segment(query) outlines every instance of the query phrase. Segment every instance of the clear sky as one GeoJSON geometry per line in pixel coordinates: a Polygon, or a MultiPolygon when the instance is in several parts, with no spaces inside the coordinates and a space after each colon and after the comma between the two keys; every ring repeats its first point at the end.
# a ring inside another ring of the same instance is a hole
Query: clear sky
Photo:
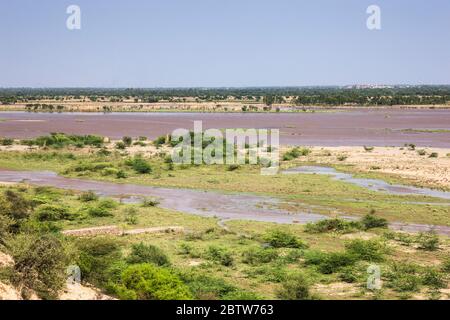
{"type": "Polygon", "coordinates": [[[408,84],[450,84],[450,0],[183,0],[0,0],[0,87],[183,87],[343,85],[359,83],[408,84]],[[71,3],[81,7],[81,30],[67,30],[66,25],[66,9],[71,3]],[[382,30],[371,31],[366,28],[367,7],[372,4],[380,5],[382,30]]]}

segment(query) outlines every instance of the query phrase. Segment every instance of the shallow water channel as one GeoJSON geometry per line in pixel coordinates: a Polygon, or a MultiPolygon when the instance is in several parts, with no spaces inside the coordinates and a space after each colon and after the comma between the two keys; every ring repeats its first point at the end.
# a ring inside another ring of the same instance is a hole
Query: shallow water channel
{"type": "MultiPolygon", "coordinates": [[[[124,184],[63,177],[49,171],[17,171],[0,169],[0,181],[17,183],[24,182],[39,186],[46,186],[81,191],[93,191],[102,196],[120,198],[125,202],[139,202],[145,197],[155,197],[159,199],[160,207],[186,213],[209,217],[214,217],[224,220],[246,220],[287,224],[296,223],[302,224],[327,219],[327,216],[313,213],[314,207],[304,212],[293,212],[280,209],[283,200],[267,196],[239,193],[229,193],[176,188],[167,188],[130,184],[124,184]]],[[[444,226],[434,226],[419,224],[394,223],[389,224],[391,228],[412,232],[420,232],[432,230],[441,234],[450,235],[450,227],[444,226]]],[[[300,173],[314,173],[313,167],[289,169],[285,173],[289,174],[300,173]]],[[[337,174],[336,178],[349,178],[332,171],[321,168],[327,174],[337,174]]],[[[354,219],[356,218],[343,215],[344,219],[354,219]]],[[[380,182],[377,186],[383,186],[380,182]]],[[[394,192],[400,192],[398,188],[394,192]]]]}

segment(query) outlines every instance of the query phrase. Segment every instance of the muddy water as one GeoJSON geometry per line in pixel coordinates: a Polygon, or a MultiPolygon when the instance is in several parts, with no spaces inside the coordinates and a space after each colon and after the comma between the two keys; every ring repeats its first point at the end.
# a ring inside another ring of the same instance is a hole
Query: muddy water
{"type": "MultiPolygon", "coordinates": [[[[52,172],[45,171],[41,172],[21,171],[0,170],[0,181],[13,182],[25,182],[40,186],[51,186],[59,188],[83,191],[93,190],[100,195],[114,197],[123,197],[132,202],[143,197],[157,197],[160,201],[160,206],[164,208],[207,217],[216,217],[222,220],[246,220],[266,222],[284,223],[289,224],[314,222],[328,218],[323,215],[313,213],[314,207],[311,207],[311,212],[298,212],[292,213],[278,208],[282,201],[276,198],[246,194],[230,194],[215,192],[184,189],[176,189],[127,184],[121,184],[62,177],[52,172]]],[[[450,227],[413,224],[392,223],[390,228],[412,232],[420,232],[432,230],[445,235],[450,235],[450,227]]],[[[355,219],[354,217],[342,216],[347,219],[355,219]]]]}
{"type": "Polygon", "coordinates": [[[74,134],[97,134],[114,138],[120,138],[124,136],[146,136],[152,138],[172,132],[176,128],[192,129],[194,120],[203,121],[203,128],[279,128],[281,144],[328,146],[401,146],[407,143],[413,143],[419,146],[450,147],[450,132],[411,132],[404,129],[445,129],[450,130],[450,109],[442,110],[364,109],[357,109],[352,111],[335,112],[262,114],[248,113],[116,113],[109,114],[93,113],[65,113],[61,114],[14,112],[0,112],[0,137],[27,138],[55,132],[62,132],[74,134]]]}
{"type": "Polygon", "coordinates": [[[384,192],[396,195],[420,195],[433,197],[450,200],[450,192],[440,191],[426,188],[422,188],[400,185],[392,185],[384,181],[376,179],[355,178],[353,175],[336,171],[335,168],[315,166],[300,166],[302,167],[291,168],[284,171],[283,174],[319,174],[332,176],[334,179],[366,188],[371,190],[384,192]]]}
{"type": "Polygon", "coordinates": [[[13,182],[25,182],[40,186],[46,186],[83,191],[91,190],[102,196],[117,197],[127,197],[129,202],[144,197],[156,197],[160,202],[160,207],[207,217],[216,217],[224,219],[234,219],[284,223],[305,223],[325,218],[324,216],[311,213],[303,212],[292,214],[287,211],[276,209],[281,202],[275,198],[242,194],[229,194],[207,191],[191,190],[187,189],[165,188],[128,184],[118,184],[114,183],[62,177],[52,172],[46,171],[41,172],[0,170],[0,181],[13,182]]]}

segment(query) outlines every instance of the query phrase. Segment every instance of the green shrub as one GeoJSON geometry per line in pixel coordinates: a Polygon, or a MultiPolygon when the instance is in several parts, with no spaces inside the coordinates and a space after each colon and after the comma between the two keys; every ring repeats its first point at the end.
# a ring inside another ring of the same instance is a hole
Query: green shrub
{"type": "Polygon", "coordinates": [[[445,281],[445,278],[443,274],[436,270],[428,267],[422,276],[422,283],[425,285],[435,289],[446,288],[447,288],[447,281],[445,281]]]}
{"type": "Polygon", "coordinates": [[[349,266],[353,265],[356,261],[356,257],[346,252],[336,252],[326,253],[315,251],[308,251],[305,255],[305,265],[316,265],[320,273],[327,274],[331,274],[337,272],[343,268],[349,266]]]}
{"type": "Polygon", "coordinates": [[[253,248],[248,250],[243,253],[243,262],[247,264],[254,265],[259,265],[259,264],[272,262],[274,260],[278,257],[278,253],[276,250],[268,248],[266,249],[257,248],[253,248]]]}
{"type": "Polygon", "coordinates": [[[98,200],[98,196],[95,192],[91,191],[86,191],[88,192],[83,192],[83,193],[79,195],[78,199],[82,202],[87,202],[94,201],[98,200]]]}
{"type": "Polygon", "coordinates": [[[101,149],[97,151],[97,155],[102,156],[108,156],[112,153],[110,151],[103,147],[102,149],[101,147],[101,149]]]}
{"type": "Polygon", "coordinates": [[[385,228],[389,225],[386,219],[375,216],[374,212],[371,213],[366,215],[360,220],[360,222],[365,230],[367,230],[375,228],[385,228]]]}
{"type": "Polygon", "coordinates": [[[227,166],[227,171],[234,171],[240,168],[240,166],[236,164],[232,164],[227,166]]]}
{"type": "Polygon", "coordinates": [[[438,158],[439,154],[435,152],[432,152],[429,156],[429,158],[438,158]]]}
{"type": "Polygon", "coordinates": [[[134,158],[130,159],[127,160],[126,163],[128,166],[132,167],[135,172],[141,174],[146,174],[151,172],[152,170],[152,168],[148,162],[141,157],[139,156],[135,156],[134,158]]]}
{"type": "Polygon", "coordinates": [[[346,155],[339,155],[338,157],[337,155],[337,160],[340,161],[344,161],[349,157],[346,155]]]}
{"type": "Polygon", "coordinates": [[[283,161],[289,161],[297,158],[301,156],[306,156],[310,154],[311,152],[311,150],[307,148],[300,148],[296,147],[286,152],[283,156],[283,161]]]}
{"type": "Polygon", "coordinates": [[[153,144],[158,147],[166,143],[166,136],[161,136],[157,138],[153,141],[153,144]]]}
{"type": "Polygon", "coordinates": [[[337,218],[332,219],[327,219],[318,221],[318,222],[306,224],[305,228],[305,232],[312,233],[323,233],[330,232],[345,233],[352,232],[361,228],[361,224],[357,222],[352,221],[348,221],[337,218]]]}
{"type": "Polygon", "coordinates": [[[116,149],[121,150],[125,150],[126,148],[125,142],[124,144],[122,141],[118,141],[120,142],[116,142],[115,147],[116,149]]]}
{"type": "Polygon", "coordinates": [[[35,214],[36,218],[40,221],[50,221],[69,220],[73,219],[73,217],[70,212],[68,208],[63,206],[57,205],[45,204],[40,206],[36,209],[35,214]]]}
{"type": "Polygon", "coordinates": [[[439,238],[435,233],[429,232],[427,233],[420,233],[417,238],[417,242],[419,245],[419,249],[425,250],[428,251],[434,251],[438,249],[439,247],[439,238]]]}
{"type": "Polygon", "coordinates": [[[383,261],[384,259],[384,254],[387,250],[385,245],[378,241],[374,240],[366,240],[356,239],[349,242],[346,246],[347,252],[355,257],[359,260],[374,262],[383,261]]]}
{"type": "Polygon", "coordinates": [[[442,261],[442,265],[441,268],[443,272],[450,273],[450,257],[446,257],[448,258],[445,258],[443,262],[442,261]]]}
{"type": "Polygon", "coordinates": [[[127,262],[131,264],[148,263],[152,263],[158,266],[169,266],[170,262],[168,256],[159,248],[153,245],[146,245],[142,243],[132,245],[131,252],[127,258],[127,262]]]}
{"type": "Polygon", "coordinates": [[[138,216],[137,218],[138,211],[133,207],[128,207],[130,208],[126,208],[124,212],[125,216],[125,222],[130,225],[134,225],[138,224],[138,216]]]}
{"type": "Polygon", "coordinates": [[[6,190],[0,198],[0,213],[12,219],[17,221],[25,219],[29,217],[32,211],[32,203],[22,195],[18,193],[11,190],[6,190]]]}
{"type": "Polygon", "coordinates": [[[127,175],[125,171],[121,170],[119,170],[118,172],[117,170],[116,177],[118,179],[123,179],[127,178],[127,175]]]}
{"type": "Polygon", "coordinates": [[[111,268],[122,259],[120,247],[118,242],[112,238],[106,237],[97,237],[93,238],[79,239],[75,242],[79,252],[77,264],[80,268],[83,279],[97,286],[102,286],[108,283],[111,279],[111,268]]]}
{"type": "Polygon", "coordinates": [[[358,273],[353,266],[348,266],[342,268],[339,274],[339,279],[347,283],[353,283],[357,282],[359,278],[359,274],[358,273]]]}
{"type": "Polygon", "coordinates": [[[160,203],[157,199],[151,198],[144,198],[142,204],[143,207],[155,207],[159,205],[160,203]]]}
{"type": "Polygon", "coordinates": [[[374,147],[372,147],[364,146],[364,150],[367,152],[372,152],[374,149],[374,147]]]}
{"type": "Polygon", "coordinates": [[[207,249],[206,256],[209,260],[211,260],[217,262],[224,266],[232,266],[234,262],[234,260],[232,254],[226,249],[222,247],[215,246],[211,246],[207,249]]]}
{"type": "Polygon", "coordinates": [[[406,233],[399,232],[395,232],[387,231],[389,232],[385,232],[384,237],[389,240],[394,240],[400,242],[400,244],[407,246],[409,246],[415,241],[414,237],[406,233]]]}
{"type": "Polygon", "coordinates": [[[104,169],[99,173],[103,176],[113,176],[118,174],[119,170],[115,168],[106,168],[104,169]]]}
{"type": "Polygon", "coordinates": [[[105,217],[112,216],[112,214],[109,209],[101,206],[95,205],[91,206],[89,206],[85,207],[85,210],[89,216],[94,217],[105,217]]]}
{"type": "MultiPolygon", "coordinates": [[[[49,234],[20,234],[16,238],[7,244],[14,262],[13,268],[14,272],[12,281],[15,286],[25,289],[30,289],[36,292],[41,299],[56,299],[65,282],[65,271],[68,260],[62,243],[56,236],[49,234]]],[[[22,291],[23,295],[27,292],[22,291]]]]}
{"type": "Polygon", "coordinates": [[[238,289],[221,278],[214,277],[209,274],[189,271],[185,271],[180,273],[180,277],[184,283],[188,286],[190,290],[193,294],[195,299],[206,300],[211,300],[224,299],[233,295],[238,289]]]}
{"type": "Polygon", "coordinates": [[[35,139],[28,140],[22,141],[23,144],[30,145],[35,145],[43,147],[63,148],[69,146],[75,146],[79,147],[84,146],[91,146],[100,147],[103,145],[104,139],[103,137],[92,135],[86,135],[82,136],[74,135],[67,135],[63,133],[52,133],[47,136],[42,136],[35,139]]]}
{"type": "Polygon", "coordinates": [[[116,291],[119,297],[123,299],[142,300],[184,300],[191,299],[192,295],[187,286],[181,281],[179,277],[167,269],[155,266],[151,264],[139,264],[128,267],[122,274],[122,280],[120,285],[116,287],[116,291]]]}
{"type": "Polygon", "coordinates": [[[10,146],[14,144],[14,140],[12,139],[6,138],[2,138],[4,139],[0,139],[0,145],[5,146],[10,146]]]}
{"type": "Polygon", "coordinates": [[[294,235],[288,232],[280,230],[274,230],[265,235],[264,240],[268,242],[272,247],[277,248],[305,248],[308,246],[305,244],[294,235]]]}
{"type": "Polygon", "coordinates": [[[124,136],[122,139],[122,141],[125,145],[129,147],[130,145],[131,147],[132,142],[132,138],[128,136],[124,136]]]}
{"type": "Polygon", "coordinates": [[[278,291],[277,295],[279,299],[286,300],[306,300],[311,299],[310,290],[310,286],[304,275],[300,274],[295,274],[297,275],[290,276],[287,280],[282,282],[282,288],[278,291]]]}
{"type": "Polygon", "coordinates": [[[387,285],[391,288],[396,291],[403,292],[414,292],[419,290],[421,282],[418,267],[415,265],[403,263],[393,263],[390,267],[386,273],[386,277],[389,281],[387,285]]]}

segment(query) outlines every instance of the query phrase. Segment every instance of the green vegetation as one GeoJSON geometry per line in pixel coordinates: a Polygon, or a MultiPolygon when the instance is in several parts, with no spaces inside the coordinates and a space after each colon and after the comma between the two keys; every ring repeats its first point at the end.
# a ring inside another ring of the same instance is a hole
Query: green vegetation
{"type": "MultiPolygon", "coordinates": [[[[109,102],[122,102],[128,99],[138,105],[143,102],[148,103],[155,103],[160,101],[185,102],[188,97],[198,102],[239,101],[246,102],[244,111],[251,110],[251,103],[260,102],[267,106],[268,111],[273,104],[286,103],[286,97],[293,97],[291,103],[300,106],[322,105],[327,106],[350,105],[375,106],[380,105],[424,105],[447,104],[450,99],[450,86],[396,86],[389,88],[364,88],[323,87],[249,88],[214,88],[158,89],[100,89],[94,88],[76,89],[62,88],[48,89],[6,88],[0,89],[0,103],[13,105],[19,103],[25,103],[27,111],[56,112],[64,111],[63,97],[73,97],[81,100],[109,102]],[[37,103],[40,99],[53,100],[54,103],[37,103]]],[[[109,106],[103,106],[103,112],[111,111],[109,106]]]]}
{"type": "Polygon", "coordinates": [[[288,232],[281,230],[274,230],[264,236],[264,240],[268,242],[269,245],[275,248],[305,248],[308,246],[304,243],[294,235],[288,232]]]}
{"type": "MultiPolygon", "coordinates": [[[[314,226],[312,234],[309,227],[298,225],[275,226],[269,223],[233,221],[227,223],[231,232],[217,228],[215,219],[182,214],[161,209],[155,206],[148,206],[120,204],[110,200],[93,198],[87,193],[80,194],[49,188],[24,188],[20,187],[4,187],[0,198],[0,232],[4,245],[1,250],[11,255],[16,261],[6,274],[11,283],[23,288],[22,295],[28,297],[35,293],[45,299],[56,297],[64,284],[66,266],[77,265],[81,268],[82,280],[96,286],[112,296],[123,299],[258,299],[262,298],[299,299],[340,298],[338,293],[317,291],[317,285],[325,286],[339,281],[359,287],[359,298],[371,298],[372,292],[365,289],[367,266],[372,263],[380,264],[385,288],[382,293],[388,298],[398,298],[425,290],[439,290],[448,283],[449,257],[447,250],[428,251],[422,248],[423,235],[408,235],[415,238],[417,249],[412,253],[403,252],[402,247],[393,245],[399,235],[379,236],[376,228],[371,240],[351,239],[345,237],[360,228],[353,228],[355,222],[332,220],[314,226]],[[58,230],[91,226],[120,225],[130,213],[135,217],[136,222],[123,228],[139,228],[153,226],[176,225],[187,227],[190,232],[132,235],[123,237],[100,235],[80,238],[63,236],[58,230]],[[89,207],[108,207],[109,216],[95,216],[84,214],[89,207]],[[430,256],[440,263],[431,267],[420,267],[430,256]],[[38,219],[44,211],[46,219],[38,219]],[[415,262],[411,268],[406,266],[415,262]]],[[[448,238],[438,239],[448,245],[448,238]]]]}
{"type": "MultiPolygon", "coordinates": [[[[35,293],[43,299],[55,298],[64,284],[65,267],[77,264],[81,269],[83,282],[93,284],[106,293],[121,299],[330,299],[414,298],[416,294],[428,298],[432,292],[446,297],[441,288],[448,284],[450,265],[447,238],[430,233],[414,234],[384,230],[388,221],[450,225],[447,207],[440,204],[446,201],[422,196],[398,196],[372,191],[319,175],[287,175],[261,176],[259,166],[241,165],[231,171],[228,166],[178,165],[171,163],[163,152],[154,156],[131,154],[116,150],[105,152],[89,148],[91,153],[79,152],[71,145],[57,151],[46,148],[24,152],[1,152],[0,166],[18,169],[51,170],[70,177],[158,186],[251,193],[279,198],[284,201],[268,204],[289,211],[309,211],[331,216],[327,219],[306,225],[282,225],[249,221],[226,221],[226,229],[216,219],[184,214],[158,207],[158,199],[148,198],[140,204],[126,204],[110,199],[100,198],[93,192],[73,192],[44,187],[33,187],[26,184],[0,187],[0,250],[11,255],[15,260],[14,265],[0,271],[1,279],[23,288],[22,293],[26,298],[35,293]],[[87,237],[64,236],[60,231],[89,227],[113,225],[124,230],[171,226],[182,226],[185,231],[119,235],[94,235],[87,237]],[[375,293],[366,288],[368,265],[380,265],[384,289],[375,293]],[[357,220],[336,219],[336,211],[361,218],[357,220]],[[343,285],[350,288],[343,293],[334,288],[343,285]]],[[[282,164],[287,167],[297,164],[293,161],[282,164]]]]}
{"type": "Polygon", "coordinates": [[[283,161],[289,161],[297,158],[301,156],[306,156],[311,153],[311,150],[306,148],[300,148],[296,147],[287,152],[283,155],[283,161]]]}
{"type": "Polygon", "coordinates": [[[115,289],[121,299],[138,300],[183,300],[190,299],[191,295],[187,286],[177,276],[167,269],[155,266],[151,264],[141,264],[130,266],[121,273],[121,282],[115,289]]]}
{"type": "Polygon", "coordinates": [[[71,146],[73,146],[81,148],[85,146],[89,146],[100,147],[103,145],[103,138],[98,136],[92,135],[76,136],[78,135],[69,135],[62,133],[53,133],[47,136],[42,136],[34,139],[22,140],[20,144],[31,146],[49,147],[56,148],[61,148],[71,146]]]}

